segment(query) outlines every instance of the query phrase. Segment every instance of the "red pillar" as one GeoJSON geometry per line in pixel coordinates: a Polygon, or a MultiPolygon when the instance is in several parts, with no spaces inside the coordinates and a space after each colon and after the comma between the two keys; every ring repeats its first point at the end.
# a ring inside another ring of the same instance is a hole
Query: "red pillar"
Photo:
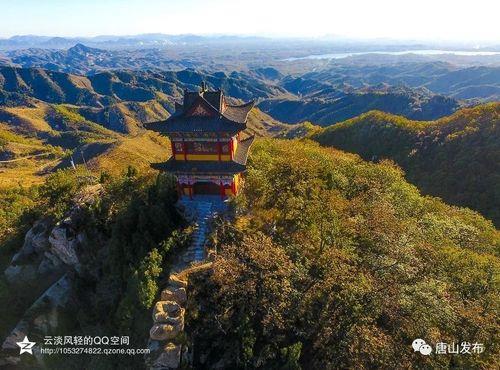
{"type": "Polygon", "coordinates": [[[184,160],[187,161],[187,146],[185,142],[184,141],[183,139],[182,145],[184,154],[184,160]]]}
{"type": "Polygon", "coordinates": [[[233,193],[233,195],[236,195],[236,188],[235,183],[233,180],[231,183],[231,189],[233,193]]]}
{"type": "Polygon", "coordinates": [[[219,142],[217,142],[218,158],[219,161],[221,161],[222,148],[222,144],[219,142]]]}
{"type": "Polygon", "coordinates": [[[193,199],[193,188],[191,184],[188,184],[189,195],[190,199],[193,199]]]}
{"type": "Polygon", "coordinates": [[[230,154],[230,159],[233,160],[234,158],[233,147],[234,149],[233,140],[234,139],[230,138],[229,146],[230,154]]]}

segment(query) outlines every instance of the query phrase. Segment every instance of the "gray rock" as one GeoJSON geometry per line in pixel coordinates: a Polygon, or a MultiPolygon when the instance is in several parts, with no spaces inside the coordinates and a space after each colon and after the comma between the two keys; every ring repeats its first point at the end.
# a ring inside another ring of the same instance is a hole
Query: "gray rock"
{"type": "Polygon", "coordinates": [[[31,244],[36,252],[40,252],[46,250],[48,246],[48,238],[51,224],[49,220],[41,220],[36,222],[26,235],[24,244],[31,243],[31,244]]]}
{"type": "Polygon", "coordinates": [[[36,278],[36,268],[32,265],[10,265],[4,272],[5,276],[7,280],[10,284],[22,284],[27,282],[32,281],[36,278]]]}
{"type": "Polygon", "coordinates": [[[56,258],[57,257],[50,255],[53,257],[51,258],[43,258],[38,267],[37,271],[39,275],[47,275],[60,271],[61,265],[61,261],[56,258]],[[58,262],[54,264],[54,260],[58,262]]]}
{"type": "Polygon", "coordinates": [[[184,329],[179,325],[163,324],[157,323],[159,324],[154,324],[150,331],[150,338],[153,340],[163,341],[168,340],[172,340],[184,329]]]}
{"type": "Polygon", "coordinates": [[[181,354],[181,345],[176,345],[172,343],[167,343],[163,349],[162,353],[160,355],[154,363],[152,368],[169,369],[175,369],[179,368],[180,364],[181,354]]]}
{"type": "Polygon", "coordinates": [[[179,305],[183,305],[186,303],[187,299],[186,289],[184,287],[178,288],[171,287],[171,288],[164,289],[161,293],[161,300],[164,301],[173,301],[179,304],[179,305]]]}
{"type": "Polygon", "coordinates": [[[53,265],[59,268],[61,267],[63,263],[62,262],[60,259],[51,253],[49,252],[45,252],[44,255],[44,259],[48,260],[53,265]]]}
{"type": "Polygon", "coordinates": [[[50,252],[56,256],[64,263],[73,267],[79,264],[79,262],[76,251],[79,243],[79,238],[75,235],[71,229],[65,222],[57,224],[52,231],[49,237],[50,248],[50,252]]]}
{"type": "Polygon", "coordinates": [[[13,258],[11,263],[14,264],[21,263],[24,258],[28,257],[36,253],[39,254],[48,248],[49,244],[48,240],[50,229],[51,224],[49,220],[45,219],[45,220],[36,221],[32,228],[26,233],[23,245],[19,252],[15,254],[13,258]]]}
{"type": "Polygon", "coordinates": [[[187,281],[178,277],[177,275],[173,274],[171,274],[169,278],[169,286],[173,287],[174,288],[187,288],[187,281]]]}

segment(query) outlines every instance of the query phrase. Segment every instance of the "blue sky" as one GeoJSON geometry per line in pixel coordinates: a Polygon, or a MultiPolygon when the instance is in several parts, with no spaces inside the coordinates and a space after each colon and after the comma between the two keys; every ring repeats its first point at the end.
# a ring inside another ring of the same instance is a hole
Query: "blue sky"
{"type": "Polygon", "coordinates": [[[500,1],[491,0],[455,1],[447,0],[292,0],[142,0],[0,0],[0,37],[24,34],[63,36],[121,35],[158,32],[172,34],[190,33],[199,34],[237,34],[279,36],[303,36],[312,37],[332,34],[357,38],[369,38],[420,39],[425,40],[500,41],[500,28],[497,23],[500,12],[500,1]]]}

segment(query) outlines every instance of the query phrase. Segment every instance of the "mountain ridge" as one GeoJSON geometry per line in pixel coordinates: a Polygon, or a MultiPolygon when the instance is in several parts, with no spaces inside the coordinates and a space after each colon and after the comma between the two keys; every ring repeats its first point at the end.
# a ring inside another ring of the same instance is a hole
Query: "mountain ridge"
{"type": "Polygon", "coordinates": [[[412,121],[402,117],[376,111],[370,112],[311,134],[311,138],[326,146],[333,146],[340,149],[356,153],[369,160],[392,159],[406,171],[407,178],[425,193],[439,196],[449,203],[470,207],[479,211],[500,226],[500,198],[496,189],[500,179],[500,101],[462,109],[449,116],[430,122],[412,121]]]}

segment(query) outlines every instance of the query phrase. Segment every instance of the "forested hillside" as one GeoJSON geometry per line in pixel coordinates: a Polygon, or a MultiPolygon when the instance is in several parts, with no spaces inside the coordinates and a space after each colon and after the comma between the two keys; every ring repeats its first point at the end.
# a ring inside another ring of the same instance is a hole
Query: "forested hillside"
{"type": "MultiPolygon", "coordinates": [[[[390,162],[370,163],[355,155],[320,146],[309,140],[259,139],[252,150],[243,193],[233,201],[237,216],[235,220],[221,219],[215,222],[211,242],[217,251],[212,272],[194,277],[190,287],[186,326],[190,341],[196,348],[194,364],[201,367],[220,366],[227,368],[279,368],[422,367],[493,368],[498,354],[496,321],[499,292],[494,277],[500,267],[498,256],[500,236],[491,223],[473,211],[450,206],[435,198],[421,196],[416,187],[406,182],[400,169],[390,162]],[[411,350],[411,341],[418,336],[434,343],[465,338],[487,344],[487,350],[480,356],[423,356],[411,350]]],[[[93,175],[81,167],[76,171],[60,171],[48,177],[42,185],[8,190],[0,198],[0,243],[3,249],[2,267],[14,253],[20,254],[15,263],[25,269],[39,261],[28,253],[29,242],[21,248],[23,235],[37,219],[53,228],[54,222],[70,212],[71,232],[85,236],[77,255],[79,263],[73,278],[76,294],[69,309],[58,311],[59,328],[89,335],[126,330],[137,347],[144,346],[150,323],[150,308],[174,258],[189,239],[189,230],[173,206],[176,199],[174,181],[168,176],[142,175],[132,168],[119,176],[93,175]],[[83,197],[94,201],[74,207],[76,199],[83,197]]],[[[15,310],[2,311],[0,328],[5,334],[29,305],[43,280],[32,281],[27,273],[22,278],[34,287],[21,294],[13,294],[14,287],[1,281],[1,293],[15,310]]],[[[143,367],[141,356],[130,360],[84,357],[72,360],[72,366],[90,367],[115,365],[143,367]]],[[[55,368],[68,367],[68,357],[53,356],[48,363],[55,368]]],[[[30,338],[43,338],[43,333],[32,329],[30,338]]]]}
{"type": "MultiPolygon", "coordinates": [[[[460,106],[457,100],[438,95],[432,94],[428,91],[397,87],[377,86],[372,88],[360,89],[347,88],[347,90],[317,82],[309,81],[317,91],[313,91],[296,100],[284,99],[265,100],[258,105],[262,110],[281,121],[289,123],[296,123],[304,121],[310,121],[325,127],[353,117],[373,109],[377,109],[386,112],[402,115],[410,119],[423,120],[430,120],[451,114],[460,106]]],[[[299,88],[298,92],[303,91],[299,88]]]]}
{"type": "Polygon", "coordinates": [[[500,267],[498,256],[499,234],[489,222],[475,212],[447,205],[435,198],[421,196],[416,187],[406,182],[400,169],[387,161],[375,164],[361,160],[358,156],[331,149],[321,148],[315,142],[303,141],[260,140],[253,148],[243,196],[236,199],[238,216],[233,224],[220,221],[213,237],[218,252],[212,273],[197,278],[192,296],[191,314],[187,324],[194,336],[196,351],[195,365],[200,367],[313,369],[336,368],[494,368],[498,357],[498,286],[494,276],[500,267]],[[479,356],[423,356],[411,349],[413,338],[422,338],[431,343],[467,340],[488,343],[488,350],[479,356]]]}
{"type": "MultiPolygon", "coordinates": [[[[84,335],[100,335],[105,332],[130,334],[131,345],[144,348],[150,324],[149,310],[157,294],[161,276],[167,274],[178,248],[184,247],[189,235],[186,223],[175,207],[177,196],[175,180],[171,176],[140,173],[131,166],[126,173],[114,176],[104,172],[95,177],[83,168],[56,172],[48,177],[43,184],[24,188],[13,188],[0,194],[0,242],[1,252],[0,267],[4,273],[0,276],[0,294],[3,304],[0,310],[0,333],[3,341],[22,317],[38,318],[28,332],[30,337],[41,343],[44,336],[53,332],[80,333],[84,335]],[[36,299],[49,287],[70,270],[72,291],[64,293],[71,302],[50,308],[50,298],[42,306],[36,306],[36,299]],[[63,230],[61,242],[78,240],[79,246],[68,252],[63,264],[57,262],[61,255],[44,240],[58,231],[63,230]],[[35,324],[48,314],[52,317],[45,326],[35,324]]],[[[81,368],[109,368],[115,366],[126,368],[141,368],[144,362],[141,356],[118,358],[111,356],[83,356],[71,357],[53,355],[47,359],[44,366],[52,369],[81,368]]],[[[38,368],[35,357],[23,359],[22,369],[38,368]]]]}
{"type": "Polygon", "coordinates": [[[474,209],[480,212],[486,217],[494,221],[496,225],[500,226],[500,194],[498,184],[500,184],[500,103],[490,103],[470,109],[463,109],[452,115],[435,121],[427,122],[411,121],[402,117],[379,112],[371,112],[322,130],[311,137],[325,146],[330,146],[356,153],[369,160],[392,159],[405,170],[407,179],[418,186],[424,193],[442,197],[444,201],[474,209]]]}

